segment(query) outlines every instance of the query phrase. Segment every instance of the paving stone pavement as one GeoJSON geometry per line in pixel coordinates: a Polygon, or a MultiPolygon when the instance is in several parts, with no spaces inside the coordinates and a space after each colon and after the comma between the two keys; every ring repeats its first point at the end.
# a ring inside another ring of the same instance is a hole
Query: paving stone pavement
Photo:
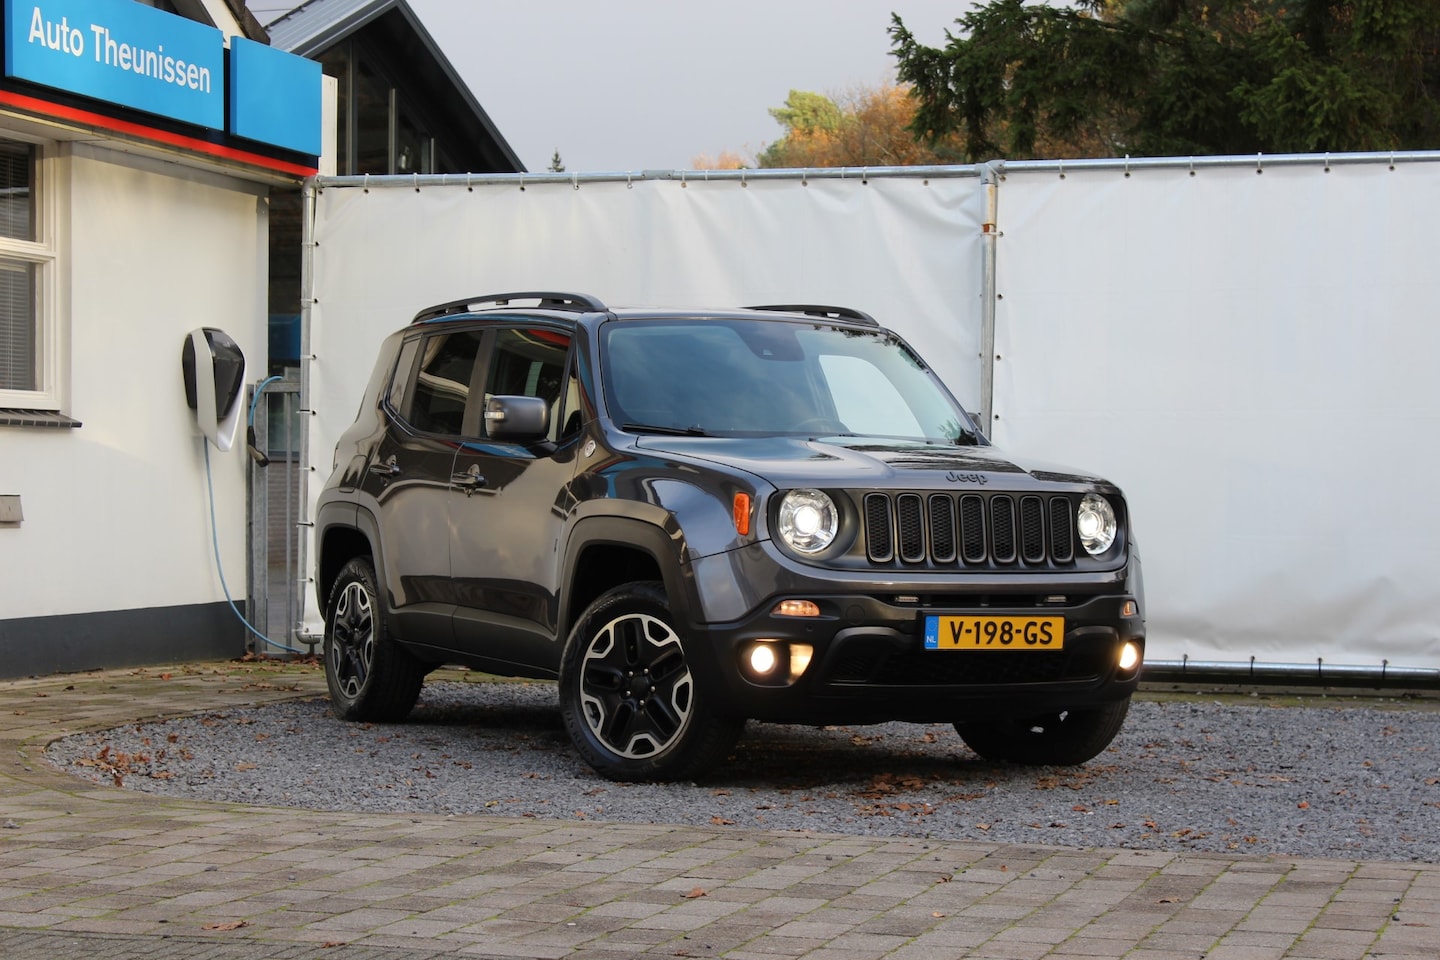
{"type": "Polygon", "coordinates": [[[434,960],[441,957],[618,960],[637,957],[812,958],[816,960],[1087,960],[1124,957],[1130,960],[1433,960],[1440,955],[1440,865],[855,837],[718,827],[614,824],[481,816],[346,814],[169,799],[85,783],[46,764],[43,747],[58,736],[136,721],[324,692],[323,677],[313,665],[225,663],[114,671],[0,682],[0,958],[7,960],[434,960]]]}

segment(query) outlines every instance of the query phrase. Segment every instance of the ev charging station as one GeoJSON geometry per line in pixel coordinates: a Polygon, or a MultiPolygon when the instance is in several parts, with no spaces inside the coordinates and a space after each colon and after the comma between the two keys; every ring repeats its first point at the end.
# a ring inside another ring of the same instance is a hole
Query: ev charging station
{"type": "Polygon", "coordinates": [[[194,329],[186,338],[182,350],[182,370],[187,404],[195,414],[197,426],[202,436],[222,452],[229,451],[233,445],[243,404],[239,402],[247,369],[244,354],[236,342],[222,330],[207,327],[194,329]]]}

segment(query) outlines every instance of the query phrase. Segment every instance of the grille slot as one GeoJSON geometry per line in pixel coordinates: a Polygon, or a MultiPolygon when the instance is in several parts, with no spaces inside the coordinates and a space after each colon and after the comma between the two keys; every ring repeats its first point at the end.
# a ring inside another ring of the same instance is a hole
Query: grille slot
{"type": "Polygon", "coordinates": [[[926,558],[924,527],[921,496],[912,493],[900,494],[896,499],[896,508],[899,554],[901,559],[908,563],[918,563],[926,558]]]}
{"type": "Polygon", "coordinates": [[[976,564],[984,562],[987,558],[986,541],[984,525],[984,501],[979,495],[965,495],[960,498],[960,508],[962,531],[963,558],[967,563],[976,564]]]}
{"type": "Polygon", "coordinates": [[[864,498],[867,550],[868,559],[875,563],[886,563],[894,558],[894,539],[892,529],[892,512],[890,498],[884,494],[869,494],[864,498]]]}
{"type": "Polygon", "coordinates": [[[867,556],[871,563],[944,566],[1072,565],[1076,559],[1073,499],[1068,495],[959,494],[906,492],[894,494],[871,491],[862,498],[867,556]]]}
{"type": "Polygon", "coordinates": [[[1050,550],[1052,558],[1058,563],[1070,563],[1074,558],[1074,542],[1075,538],[1074,523],[1075,514],[1071,500],[1067,497],[1056,496],[1050,499],[1050,550]]]}
{"type": "Polygon", "coordinates": [[[1046,545],[1043,526],[1044,510],[1041,499],[1037,496],[1025,496],[1020,499],[1020,546],[1021,556],[1024,561],[1031,564],[1043,562],[1046,556],[1046,545]]]}
{"type": "Polygon", "coordinates": [[[999,563],[1010,563],[1015,561],[1016,557],[1014,501],[1010,496],[1000,495],[991,498],[990,507],[992,539],[991,548],[992,559],[999,563]]]}
{"type": "Polygon", "coordinates": [[[956,554],[955,505],[950,496],[942,494],[931,495],[928,501],[931,539],[931,560],[942,563],[954,562],[956,554]]]}

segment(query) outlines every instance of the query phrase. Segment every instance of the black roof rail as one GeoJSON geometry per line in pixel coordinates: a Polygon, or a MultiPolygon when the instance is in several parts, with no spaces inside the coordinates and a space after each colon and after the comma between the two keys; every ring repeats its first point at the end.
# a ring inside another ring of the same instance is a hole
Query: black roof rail
{"type": "Polygon", "coordinates": [[[752,305],[746,309],[796,313],[830,319],[842,319],[870,326],[881,326],[871,315],[853,308],[821,305],[789,304],[752,305]]]}
{"type": "Polygon", "coordinates": [[[581,312],[608,312],[608,308],[597,298],[587,294],[541,291],[515,292],[476,296],[428,307],[418,312],[411,323],[418,323],[450,315],[473,312],[487,303],[501,307],[508,306],[512,300],[537,300],[536,308],[581,312]]]}

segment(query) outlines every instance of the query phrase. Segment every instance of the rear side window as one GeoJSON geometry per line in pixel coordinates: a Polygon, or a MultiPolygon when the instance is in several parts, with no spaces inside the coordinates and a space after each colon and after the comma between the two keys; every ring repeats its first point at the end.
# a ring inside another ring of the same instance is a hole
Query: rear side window
{"type": "Polygon", "coordinates": [[[400,413],[413,427],[423,432],[461,435],[465,410],[482,336],[479,331],[458,331],[434,334],[421,341],[419,362],[416,368],[415,378],[400,413]]]}

